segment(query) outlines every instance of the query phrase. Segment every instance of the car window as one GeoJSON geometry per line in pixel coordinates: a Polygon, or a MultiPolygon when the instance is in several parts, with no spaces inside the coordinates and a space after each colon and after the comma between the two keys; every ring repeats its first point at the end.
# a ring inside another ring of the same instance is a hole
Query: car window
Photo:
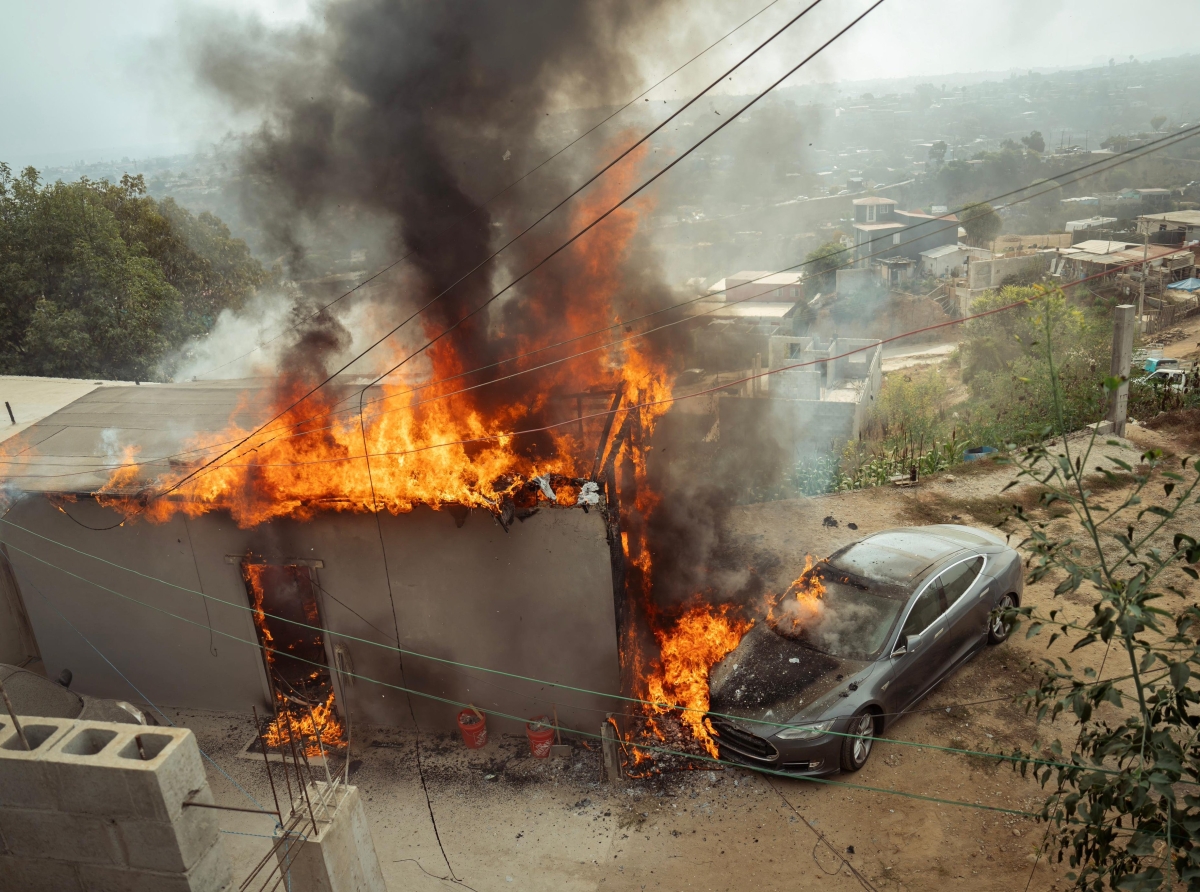
{"type": "Polygon", "coordinates": [[[952,606],[967,590],[975,581],[982,569],[984,562],[983,557],[977,557],[973,559],[956,564],[944,572],[940,578],[947,605],[952,606]]]}
{"type": "Polygon", "coordinates": [[[917,598],[906,620],[901,635],[914,635],[922,633],[944,613],[948,606],[940,584],[937,579],[927,585],[917,598]]]}

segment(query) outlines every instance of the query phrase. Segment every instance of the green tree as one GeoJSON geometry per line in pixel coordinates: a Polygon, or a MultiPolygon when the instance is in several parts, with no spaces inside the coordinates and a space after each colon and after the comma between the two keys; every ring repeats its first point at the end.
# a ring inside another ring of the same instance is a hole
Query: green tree
{"type": "Polygon", "coordinates": [[[931,145],[928,153],[929,161],[935,166],[940,167],[944,162],[948,147],[944,141],[938,140],[931,145]]]}
{"type": "Polygon", "coordinates": [[[821,290],[827,292],[832,290],[835,286],[837,269],[849,263],[852,259],[851,251],[838,242],[828,242],[807,255],[805,261],[808,277],[816,279],[817,285],[821,290]]]}
{"type": "MultiPolygon", "coordinates": [[[[1071,752],[1056,739],[1041,753],[1013,751],[1014,764],[1050,790],[1039,818],[1048,823],[1053,852],[1072,867],[1066,878],[1085,890],[1151,890],[1200,887],[1200,799],[1193,793],[1200,778],[1200,695],[1195,680],[1200,669],[1200,611],[1186,586],[1200,576],[1194,568],[1200,556],[1193,516],[1185,510],[1194,500],[1200,479],[1195,462],[1149,450],[1137,466],[1099,452],[1094,437],[1074,446],[1064,435],[1072,429],[1055,386],[1051,420],[1039,442],[1015,456],[1019,474],[1010,486],[1032,482],[1042,491],[1041,506],[1066,516],[1073,528],[1065,531],[1015,509],[1024,528],[1030,580],[1055,582],[1054,597],[1089,606],[1090,610],[1047,609],[1026,605],[1005,615],[1027,627],[1026,638],[1048,632],[1048,644],[1071,643],[1069,655],[1044,660],[1042,681],[1023,697],[1039,718],[1073,715],[1080,733],[1071,752]],[[1078,654],[1104,649],[1100,672],[1079,662],[1078,654]],[[1102,498],[1094,494],[1102,487],[1112,492],[1102,498]]],[[[1056,379],[1050,328],[1046,329],[1047,360],[1056,379]]],[[[1114,390],[1122,382],[1108,378],[1101,392],[1114,390]]]]}
{"type": "Polygon", "coordinates": [[[1002,227],[1002,222],[999,216],[991,205],[985,202],[978,202],[966,206],[959,217],[963,227],[966,231],[968,244],[981,247],[991,243],[1000,232],[1002,227]]]}
{"type": "Polygon", "coordinates": [[[232,238],[220,220],[205,213],[197,218],[170,200],[159,203],[148,197],[141,177],[124,177],[119,184],[89,182],[44,184],[32,167],[15,177],[7,166],[0,163],[0,370],[6,373],[84,377],[107,377],[142,380],[155,377],[166,354],[185,340],[209,330],[221,309],[238,307],[268,277],[243,243],[232,238]]]}
{"type": "Polygon", "coordinates": [[[1041,154],[1045,152],[1045,142],[1043,136],[1040,131],[1033,130],[1028,137],[1022,137],[1021,142],[1031,151],[1041,154]]]}

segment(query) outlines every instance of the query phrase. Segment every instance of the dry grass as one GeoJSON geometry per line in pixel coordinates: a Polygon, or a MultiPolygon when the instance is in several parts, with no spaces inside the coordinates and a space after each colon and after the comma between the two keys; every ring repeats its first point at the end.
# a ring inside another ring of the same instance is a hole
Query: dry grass
{"type": "MultiPolygon", "coordinates": [[[[1025,485],[1000,493],[977,497],[957,497],[936,493],[915,492],[908,499],[904,514],[905,522],[915,524],[959,523],[972,521],[994,527],[1002,527],[1015,513],[1019,506],[1034,521],[1046,521],[1068,516],[1071,510],[1062,502],[1044,503],[1043,496],[1049,492],[1048,488],[1036,485],[1025,485]]],[[[1133,486],[1132,475],[1116,474],[1112,478],[1098,474],[1085,477],[1084,482],[1093,497],[1133,486]]],[[[982,464],[991,465],[991,462],[976,462],[982,464]]]]}

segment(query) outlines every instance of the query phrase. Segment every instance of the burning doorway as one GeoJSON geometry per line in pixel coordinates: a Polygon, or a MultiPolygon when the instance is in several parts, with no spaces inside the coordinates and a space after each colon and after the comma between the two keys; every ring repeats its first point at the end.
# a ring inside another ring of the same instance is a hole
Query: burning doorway
{"type": "Polygon", "coordinates": [[[298,563],[272,564],[245,558],[241,567],[252,609],[274,712],[262,728],[262,739],[268,751],[283,755],[294,741],[300,754],[308,758],[323,757],[328,750],[342,748],[345,744],[342,722],[338,714],[333,674],[330,669],[322,616],[314,567],[298,563]]]}

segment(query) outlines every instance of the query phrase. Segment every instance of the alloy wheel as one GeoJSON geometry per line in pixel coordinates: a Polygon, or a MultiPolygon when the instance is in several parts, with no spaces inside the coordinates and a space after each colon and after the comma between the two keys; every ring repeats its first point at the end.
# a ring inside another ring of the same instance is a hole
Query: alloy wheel
{"type": "Polygon", "coordinates": [[[865,713],[852,725],[852,733],[857,735],[853,745],[853,756],[856,763],[861,766],[867,760],[873,744],[874,717],[869,713],[865,713]]]}
{"type": "Polygon", "coordinates": [[[1008,627],[1004,616],[1005,612],[1013,608],[1015,603],[1011,595],[1006,594],[1001,599],[997,607],[997,613],[993,621],[991,630],[993,639],[999,641],[1007,637],[1008,631],[1008,627]]]}

